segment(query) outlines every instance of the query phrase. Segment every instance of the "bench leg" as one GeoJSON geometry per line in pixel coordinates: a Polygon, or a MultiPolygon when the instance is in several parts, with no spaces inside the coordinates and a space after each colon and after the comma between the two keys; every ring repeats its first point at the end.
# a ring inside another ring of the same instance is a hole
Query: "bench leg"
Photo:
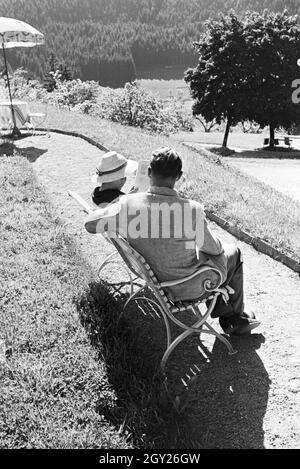
{"type": "MultiPolygon", "coordinates": [[[[144,289],[145,289],[147,285],[145,285],[141,287],[134,293],[131,293],[130,297],[129,298],[126,302],[124,306],[124,310],[125,310],[129,303],[134,299],[138,300],[139,299],[145,299],[143,298],[136,298],[139,293],[144,289]]],[[[148,299],[147,300],[148,302],[148,299]]]]}
{"type": "Polygon", "coordinates": [[[186,330],[175,339],[170,345],[165,352],[161,361],[161,369],[164,374],[165,372],[165,367],[169,357],[176,347],[183,341],[188,337],[193,334],[199,334],[199,337],[201,337],[201,334],[204,333],[215,336],[218,339],[228,348],[229,355],[233,355],[237,353],[233,348],[229,341],[221,335],[216,332],[208,323],[203,324],[209,328],[209,330],[204,329],[191,331],[192,330],[186,330]]]}
{"type": "Polygon", "coordinates": [[[102,271],[106,264],[110,262],[112,258],[118,254],[118,251],[116,251],[107,256],[103,262],[101,264],[98,271],[98,275],[100,275],[101,271],[102,271]]]}
{"type": "MultiPolygon", "coordinates": [[[[184,340],[188,337],[193,334],[199,334],[199,338],[201,338],[201,334],[204,333],[209,334],[214,336],[222,342],[227,348],[230,355],[237,353],[233,348],[229,341],[220,334],[211,326],[207,323],[207,319],[208,319],[215,305],[216,301],[218,295],[216,295],[212,301],[204,315],[201,314],[199,306],[198,307],[198,317],[199,319],[192,327],[188,328],[182,333],[170,344],[165,352],[161,361],[161,369],[164,374],[165,370],[165,367],[168,359],[171,354],[178,345],[184,340]],[[203,325],[207,327],[207,329],[203,329],[203,325]]],[[[197,313],[196,308],[193,307],[194,312],[197,313]]]]}
{"type": "Polygon", "coordinates": [[[190,335],[194,333],[193,332],[189,330],[186,330],[177,337],[167,348],[165,352],[161,361],[161,370],[164,375],[165,373],[165,367],[169,357],[176,347],[184,340],[190,335]]]}
{"type": "Polygon", "coordinates": [[[215,330],[212,326],[207,323],[205,323],[205,326],[208,327],[209,330],[202,330],[200,334],[200,337],[202,332],[205,333],[213,335],[219,340],[227,347],[229,355],[233,355],[237,353],[237,350],[233,349],[233,348],[229,341],[215,330]]]}
{"type": "MultiPolygon", "coordinates": [[[[110,262],[111,262],[114,257],[119,254],[118,251],[115,251],[108,255],[101,264],[98,270],[98,276],[100,276],[100,274],[104,267],[110,262]]],[[[132,274],[126,266],[126,271],[129,278],[130,288],[130,292],[131,296],[133,295],[134,291],[134,281],[139,277],[133,278],[132,274]]]]}

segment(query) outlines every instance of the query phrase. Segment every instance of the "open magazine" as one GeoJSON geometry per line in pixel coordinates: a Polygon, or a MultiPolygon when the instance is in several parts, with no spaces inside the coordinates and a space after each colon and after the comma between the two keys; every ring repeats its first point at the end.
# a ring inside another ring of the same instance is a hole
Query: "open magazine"
{"type": "Polygon", "coordinates": [[[139,192],[146,192],[149,188],[150,184],[148,174],[148,170],[150,162],[151,161],[145,160],[140,160],[138,164],[138,165],[135,182],[134,186],[138,191],[139,192]]]}

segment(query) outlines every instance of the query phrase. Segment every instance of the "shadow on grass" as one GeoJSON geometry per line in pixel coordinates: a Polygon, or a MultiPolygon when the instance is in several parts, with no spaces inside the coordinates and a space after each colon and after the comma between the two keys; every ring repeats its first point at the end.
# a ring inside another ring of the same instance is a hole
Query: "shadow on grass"
{"type": "Polygon", "coordinates": [[[108,408],[104,398],[98,401],[98,412],[106,417],[111,424],[127,432],[137,448],[189,448],[264,448],[263,420],[268,400],[269,380],[268,375],[256,351],[264,340],[262,335],[254,335],[232,341],[239,353],[229,358],[223,344],[216,340],[211,352],[201,346],[209,362],[199,352],[199,340],[196,336],[182,344],[175,350],[167,365],[168,380],[161,375],[159,368],[160,361],[165,348],[165,332],[162,320],[145,317],[133,304],[119,320],[127,294],[114,298],[104,285],[97,283],[91,283],[87,294],[78,301],[78,308],[81,321],[88,333],[92,344],[106,364],[108,379],[116,394],[116,405],[108,408]],[[198,372],[184,388],[181,379],[193,364],[197,364],[198,372]]]}
{"type": "Polygon", "coordinates": [[[264,147],[265,148],[260,148],[253,150],[247,150],[240,152],[236,152],[232,154],[222,155],[226,157],[230,157],[238,159],[246,159],[250,158],[263,159],[289,159],[293,160],[296,159],[300,159],[300,150],[296,149],[285,149],[277,148],[276,151],[268,150],[264,147]]]}
{"type": "Polygon", "coordinates": [[[10,156],[19,155],[25,157],[30,163],[34,163],[37,159],[48,151],[47,149],[43,149],[37,148],[33,146],[24,148],[20,148],[15,145],[14,143],[10,142],[4,142],[4,143],[0,145],[0,157],[3,156],[10,156]]]}
{"type": "Polygon", "coordinates": [[[130,434],[135,446],[143,448],[177,448],[182,444],[183,436],[181,432],[183,416],[174,405],[174,399],[183,390],[183,386],[179,379],[172,387],[161,374],[159,366],[166,343],[165,330],[162,319],[144,316],[134,305],[128,307],[126,314],[120,318],[127,295],[121,295],[115,298],[108,291],[103,295],[104,284],[92,283],[89,287],[89,291],[78,301],[78,308],[81,321],[88,333],[92,344],[98,351],[100,356],[105,362],[109,381],[115,391],[117,399],[116,406],[108,409],[104,399],[99,401],[98,412],[105,416],[107,420],[117,428],[121,427],[130,434]]]}
{"type": "Polygon", "coordinates": [[[191,393],[190,401],[191,407],[190,412],[186,414],[186,432],[190,431],[190,440],[195,447],[206,448],[239,448],[244,449],[251,448],[255,449],[264,448],[264,437],[263,422],[267,406],[270,382],[269,377],[264,365],[256,351],[266,339],[260,334],[254,334],[244,337],[231,338],[231,342],[238,353],[232,356],[228,356],[221,341],[215,340],[212,351],[207,353],[209,360],[202,369],[198,377],[197,382],[191,393]]]}

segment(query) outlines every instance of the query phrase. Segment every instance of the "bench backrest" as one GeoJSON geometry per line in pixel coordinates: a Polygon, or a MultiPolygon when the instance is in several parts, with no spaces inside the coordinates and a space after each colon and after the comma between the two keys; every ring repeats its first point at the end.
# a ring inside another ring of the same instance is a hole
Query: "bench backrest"
{"type": "Polygon", "coordinates": [[[112,236],[108,238],[115,247],[124,261],[128,268],[137,276],[141,278],[146,282],[157,286],[159,283],[154,273],[149,265],[142,255],[137,252],[125,239],[120,236],[112,236]]]}
{"type": "Polygon", "coordinates": [[[168,282],[160,282],[144,257],[133,248],[125,239],[120,236],[112,235],[110,237],[108,233],[109,240],[115,247],[129,269],[138,277],[143,279],[151,289],[165,301],[179,301],[174,298],[174,289],[179,288],[175,286],[180,284],[184,288],[184,283],[197,277],[197,282],[199,282],[199,297],[207,297],[220,285],[221,279],[221,275],[218,269],[208,266],[201,267],[198,272],[186,278],[168,282]]]}

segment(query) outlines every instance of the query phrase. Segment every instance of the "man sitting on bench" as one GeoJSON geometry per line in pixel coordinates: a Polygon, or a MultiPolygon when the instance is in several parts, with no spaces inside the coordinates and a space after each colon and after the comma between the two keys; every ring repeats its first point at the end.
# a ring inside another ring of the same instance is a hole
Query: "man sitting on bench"
{"type": "MultiPolygon", "coordinates": [[[[145,193],[138,193],[125,195],[117,202],[104,209],[100,209],[90,214],[85,223],[86,230],[91,233],[115,232],[126,238],[132,247],[144,257],[160,281],[172,280],[186,277],[195,273],[201,266],[206,265],[217,268],[222,274],[222,285],[229,285],[234,291],[229,300],[228,305],[224,303],[221,294],[218,299],[211,317],[219,317],[220,325],[226,334],[245,334],[249,332],[260,324],[253,313],[244,312],[243,289],[243,261],[240,249],[234,246],[224,247],[219,239],[214,236],[208,226],[203,207],[200,203],[181,197],[174,189],[176,182],[182,177],[182,162],[180,156],[173,148],[162,148],[154,151],[148,172],[150,181],[150,189],[145,193]]],[[[180,291],[180,296],[177,300],[199,299],[199,279],[195,278],[184,284],[184,289],[180,291]]]]}

